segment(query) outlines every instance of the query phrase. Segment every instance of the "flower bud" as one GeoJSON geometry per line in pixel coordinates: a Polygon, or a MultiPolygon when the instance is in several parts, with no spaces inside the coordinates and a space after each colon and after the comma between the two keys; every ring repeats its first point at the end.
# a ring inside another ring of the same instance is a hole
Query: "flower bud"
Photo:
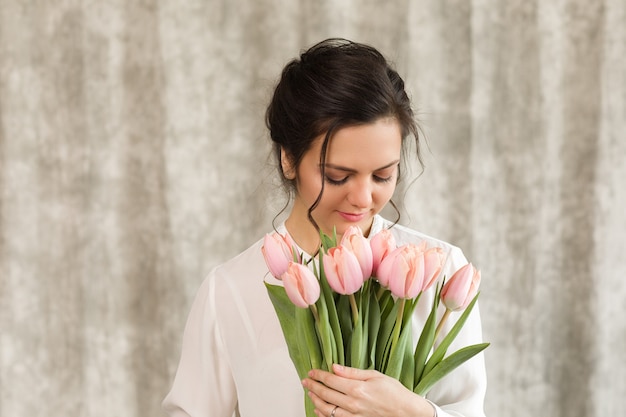
{"type": "Polygon", "coordinates": [[[481,277],[481,273],[470,262],[455,272],[450,279],[444,285],[441,292],[441,299],[447,309],[453,311],[465,309],[477,293],[480,285],[481,277]]]}
{"type": "Polygon", "coordinates": [[[422,288],[422,291],[426,291],[428,289],[436,282],[441,272],[445,260],[442,248],[437,247],[433,247],[428,249],[424,253],[424,280],[422,288]]]}
{"type": "MultiPolygon", "coordinates": [[[[288,234],[284,235],[274,232],[274,233],[265,235],[263,245],[261,249],[267,265],[272,275],[278,279],[285,273],[290,262],[294,260],[295,245],[288,234]]],[[[298,259],[299,262],[299,255],[297,255],[298,259]]]]}
{"type": "Polygon", "coordinates": [[[424,266],[424,253],[421,247],[413,244],[407,244],[398,248],[383,259],[378,269],[378,279],[382,286],[387,287],[395,297],[408,299],[416,297],[422,290],[424,281],[425,264],[424,266]]]}
{"type": "Polygon", "coordinates": [[[372,250],[369,241],[364,237],[360,228],[356,226],[350,226],[341,239],[340,245],[345,247],[354,253],[358,261],[361,268],[364,280],[368,279],[371,275],[373,262],[372,255],[372,250]]]}
{"type": "Polygon", "coordinates": [[[294,305],[298,307],[305,308],[315,303],[320,298],[320,287],[318,279],[312,271],[307,267],[298,263],[290,262],[286,270],[281,277],[287,295],[294,305]]]}
{"type": "Polygon", "coordinates": [[[384,229],[373,236],[370,241],[370,246],[372,250],[373,268],[372,274],[377,277],[377,271],[383,259],[396,249],[396,245],[395,238],[389,229],[384,229]]]}
{"type": "Polygon", "coordinates": [[[337,293],[347,295],[355,293],[362,285],[365,279],[359,262],[355,254],[350,250],[343,246],[338,246],[329,249],[328,253],[323,256],[323,265],[326,278],[331,288],[337,293]]]}

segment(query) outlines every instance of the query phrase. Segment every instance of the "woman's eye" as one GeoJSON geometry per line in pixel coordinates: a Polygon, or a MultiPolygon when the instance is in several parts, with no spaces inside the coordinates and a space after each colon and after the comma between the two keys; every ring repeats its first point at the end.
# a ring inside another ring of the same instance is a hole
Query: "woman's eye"
{"type": "Polygon", "coordinates": [[[389,182],[393,179],[393,175],[386,177],[376,176],[376,175],[373,177],[375,182],[381,183],[385,183],[389,182]]]}
{"type": "Polygon", "coordinates": [[[348,177],[347,176],[343,178],[339,179],[331,178],[333,177],[326,176],[326,179],[329,184],[336,185],[341,185],[347,182],[348,177]]]}

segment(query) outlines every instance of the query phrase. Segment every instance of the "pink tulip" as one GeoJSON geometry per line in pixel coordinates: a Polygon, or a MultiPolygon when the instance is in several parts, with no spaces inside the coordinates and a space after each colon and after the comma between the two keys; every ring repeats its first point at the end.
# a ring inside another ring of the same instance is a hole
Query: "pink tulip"
{"type": "Polygon", "coordinates": [[[384,229],[372,237],[370,241],[370,245],[372,250],[373,268],[372,274],[377,277],[377,272],[381,262],[384,258],[397,248],[394,236],[389,229],[384,229]]]}
{"type": "Polygon", "coordinates": [[[481,273],[470,263],[468,263],[453,274],[451,278],[445,284],[441,292],[441,299],[447,309],[453,311],[465,309],[478,292],[481,279],[481,273]]]}
{"type": "Polygon", "coordinates": [[[365,279],[359,262],[355,254],[350,250],[343,246],[338,246],[329,249],[328,253],[323,256],[323,265],[326,278],[331,288],[337,293],[347,295],[355,293],[362,285],[365,279]]]}
{"type": "Polygon", "coordinates": [[[428,249],[424,253],[424,263],[425,267],[424,276],[424,281],[423,285],[422,290],[425,291],[431,287],[437,280],[441,272],[445,260],[442,249],[438,247],[433,247],[428,249]]]}
{"type": "Polygon", "coordinates": [[[320,298],[320,287],[318,279],[312,271],[307,267],[301,264],[294,262],[290,262],[286,271],[281,277],[287,295],[294,305],[298,307],[305,308],[314,304],[320,298]]]}
{"type": "Polygon", "coordinates": [[[425,269],[423,251],[419,246],[412,244],[407,244],[398,248],[383,259],[378,269],[378,279],[382,286],[387,287],[395,297],[408,299],[415,298],[422,291],[425,269]]]}
{"type": "Polygon", "coordinates": [[[343,235],[340,244],[353,252],[356,256],[360,265],[364,279],[368,279],[372,273],[372,264],[373,266],[372,251],[369,241],[364,237],[360,228],[356,226],[350,226],[347,231],[343,235]]]}
{"type": "MultiPolygon", "coordinates": [[[[295,244],[287,233],[285,236],[275,232],[274,233],[265,235],[263,245],[261,249],[267,265],[273,276],[279,279],[286,271],[290,262],[295,260],[294,259],[295,244]]],[[[298,261],[300,260],[298,255],[298,261]]]]}

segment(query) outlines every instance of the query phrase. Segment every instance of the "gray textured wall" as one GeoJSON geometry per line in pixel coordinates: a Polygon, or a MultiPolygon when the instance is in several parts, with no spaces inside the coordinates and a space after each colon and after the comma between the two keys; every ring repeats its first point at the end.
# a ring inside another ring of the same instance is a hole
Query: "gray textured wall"
{"type": "Polygon", "coordinates": [[[241,0],[237,1],[38,1],[0,0],[0,416],[160,416],[159,404],[168,389],[176,367],[185,318],[199,282],[212,266],[237,253],[266,232],[282,201],[273,176],[262,112],[281,67],[302,48],[327,36],[344,36],[379,46],[405,76],[430,145],[426,172],[405,192],[404,223],[461,246],[483,272],[482,308],[486,339],[493,343],[487,352],[489,387],[486,407],[489,416],[618,416],[626,407],[626,322],[623,316],[626,303],[626,185],[626,2],[622,0],[404,1],[390,2],[241,0]]]}

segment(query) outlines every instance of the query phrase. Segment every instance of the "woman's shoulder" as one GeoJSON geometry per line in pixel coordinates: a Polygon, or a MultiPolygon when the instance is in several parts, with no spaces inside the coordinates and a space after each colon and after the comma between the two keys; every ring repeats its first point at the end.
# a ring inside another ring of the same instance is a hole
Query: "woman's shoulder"
{"type": "Polygon", "coordinates": [[[263,239],[259,239],[243,251],[229,259],[219,264],[213,269],[212,274],[216,276],[226,275],[232,278],[250,274],[251,272],[266,269],[266,265],[263,258],[261,248],[263,243],[263,239]]]}
{"type": "Polygon", "coordinates": [[[213,267],[203,279],[198,294],[210,302],[220,306],[225,310],[221,313],[225,315],[234,305],[232,301],[237,300],[245,304],[256,305],[260,297],[265,292],[264,277],[269,273],[261,251],[262,239],[255,242],[246,249],[229,259],[213,267]]]}

